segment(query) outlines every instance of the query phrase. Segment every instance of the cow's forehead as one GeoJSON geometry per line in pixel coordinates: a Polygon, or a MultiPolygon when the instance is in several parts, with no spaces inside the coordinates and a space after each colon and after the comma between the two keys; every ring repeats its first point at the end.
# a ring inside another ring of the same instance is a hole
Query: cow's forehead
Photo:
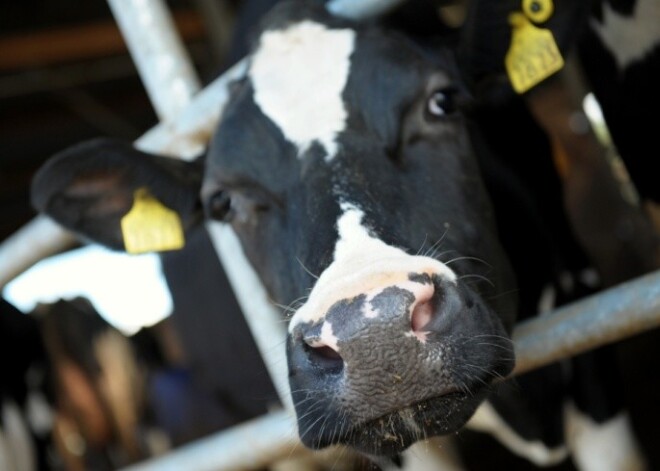
{"type": "Polygon", "coordinates": [[[350,73],[350,60],[355,46],[356,32],[348,28],[335,29],[311,20],[303,20],[281,29],[265,31],[261,36],[258,47],[254,53],[248,75],[252,83],[254,91],[254,101],[263,113],[278,126],[285,138],[296,146],[300,158],[315,141],[325,149],[326,161],[332,160],[337,152],[337,136],[345,129],[348,116],[342,95],[350,73]]]}

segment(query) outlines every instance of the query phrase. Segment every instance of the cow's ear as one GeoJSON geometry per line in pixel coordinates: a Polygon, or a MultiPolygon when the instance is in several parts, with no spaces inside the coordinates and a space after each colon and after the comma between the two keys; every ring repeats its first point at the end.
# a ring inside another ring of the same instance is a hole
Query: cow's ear
{"type": "Polygon", "coordinates": [[[137,150],[129,143],[108,139],[97,139],[74,146],[55,155],[42,166],[32,181],[32,203],[36,210],[49,216],[65,227],[93,241],[114,249],[136,253],[177,249],[183,245],[186,231],[202,221],[203,213],[199,199],[203,165],[202,159],[190,162],[145,153],[137,150]]]}

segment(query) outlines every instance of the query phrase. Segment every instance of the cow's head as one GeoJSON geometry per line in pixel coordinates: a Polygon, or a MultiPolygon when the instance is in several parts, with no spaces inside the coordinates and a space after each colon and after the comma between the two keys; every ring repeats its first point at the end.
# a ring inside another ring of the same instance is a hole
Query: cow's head
{"type": "Polygon", "coordinates": [[[289,322],[288,354],[291,386],[302,441],[313,448],[343,442],[370,453],[391,454],[423,437],[455,431],[469,419],[495,378],[508,374],[514,362],[508,334],[515,313],[509,270],[496,237],[493,218],[474,158],[470,132],[461,108],[467,97],[448,51],[425,52],[398,35],[356,26],[331,17],[318,8],[297,2],[283,5],[270,15],[254,48],[247,77],[234,85],[233,97],[212,140],[205,161],[188,164],[138,152],[127,145],[101,140],[72,148],[51,160],[34,180],[34,205],[64,224],[110,246],[124,248],[118,221],[131,207],[135,190],[144,187],[159,201],[180,213],[185,227],[197,223],[202,215],[232,224],[248,256],[276,302],[297,307],[289,322]]]}

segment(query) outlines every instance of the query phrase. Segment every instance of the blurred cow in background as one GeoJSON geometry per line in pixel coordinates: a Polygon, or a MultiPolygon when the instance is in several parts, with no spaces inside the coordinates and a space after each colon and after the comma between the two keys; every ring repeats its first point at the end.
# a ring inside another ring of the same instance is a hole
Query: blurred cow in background
{"type": "MultiPolygon", "coordinates": [[[[144,415],[146,401],[144,367],[129,339],[105,322],[85,299],[77,298],[73,300],[39,305],[31,315],[24,315],[3,300],[2,325],[2,360],[12,366],[3,370],[3,402],[15,412],[14,423],[22,423],[34,440],[23,434],[23,446],[10,448],[7,452],[14,465],[8,469],[112,469],[116,464],[130,462],[146,456],[146,448],[141,441],[138,430],[144,415]]],[[[4,430],[9,444],[16,435],[16,424],[4,430]]]]}
{"type": "Polygon", "coordinates": [[[198,385],[180,353],[171,353],[180,349],[168,320],[127,337],[105,321],[85,298],[76,298],[69,301],[62,300],[52,304],[40,304],[30,315],[25,315],[3,300],[0,318],[0,360],[2,364],[0,383],[2,410],[0,419],[0,469],[30,470],[35,469],[108,470],[152,456],[245,419],[245,409],[237,411],[212,398],[206,390],[198,385]]]}

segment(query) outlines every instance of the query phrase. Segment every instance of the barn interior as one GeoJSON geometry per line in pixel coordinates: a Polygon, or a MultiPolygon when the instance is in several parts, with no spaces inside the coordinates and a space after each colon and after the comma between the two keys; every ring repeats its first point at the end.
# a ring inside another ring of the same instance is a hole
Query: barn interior
{"type": "MultiPolygon", "coordinates": [[[[30,202],[29,188],[32,176],[49,157],[72,144],[100,136],[111,136],[133,141],[159,121],[108,5],[104,0],[24,0],[20,2],[4,2],[0,8],[0,212],[0,241],[5,240],[36,216],[30,202]]],[[[244,12],[241,0],[166,0],[175,23],[204,86],[243,56],[247,48],[241,24],[237,20],[244,12]]],[[[230,352],[237,357],[248,358],[262,369],[248,377],[254,387],[266,391],[259,394],[261,402],[255,410],[243,411],[252,417],[277,404],[276,394],[270,383],[256,348],[246,333],[241,336],[227,331],[227,342],[249,346],[230,352]]],[[[177,338],[166,319],[160,325],[159,354],[174,364],[186,363],[182,344],[193,345],[195,336],[211,334],[201,324],[185,327],[184,339],[177,338]]],[[[226,279],[217,267],[209,267],[209,272],[194,275],[222,278],[223,289],[204,291],[175,293],[184,304],[205,295],[223,304],[235,322],[244,322],[226,279]]],[[[207,423],[202,431],[182,431],[177,444],[191,441],[218,428],[238,423],[239,419],[223,416],[207,423]]],[[[170,272],[182,272],[191,275],[195,270],[194,263],[172,254],[165,262],[170,272]]],[[[214,355],[227,355],[226,349],[221,351],[192,353],[202,362],[200,370],[211,370],[214,355]]],[[[200,308],[199,323],[213,316],[212,305],[200,308]]],[[[638,372],[631,372],[629,380],[635,385],[648,385],[638,372]]],[[[259,10],[267,9],[272,1],[251,2],[259,10]]],[[[641,388],[644,403],[656,388],[641,388]]],[[[646,336],[641,349],[645,351],[656,337],[646,336]]],[[[67,464],[57,463],[67,469],[78,469],[75,460],[67,464]]],[[[116,458],[106,456],[99,466],[106,466],[116,458]]],[[[639,413],[644,427],[649,427],[651,416],[647,420],[639,413]]],[[[211,386],[224,378],[206,378],[211,386]]],[[[209,243],[202,235],[196,243],[201,246],[209,243]]],[[[122,455],[116,462],[126,463],[131,460],[122,455]]],[[[654,385],[660,383],[660,377],[656,376],[654,385]]],[[[227,375],[241,374],[233,371],[227,375]]]]}

